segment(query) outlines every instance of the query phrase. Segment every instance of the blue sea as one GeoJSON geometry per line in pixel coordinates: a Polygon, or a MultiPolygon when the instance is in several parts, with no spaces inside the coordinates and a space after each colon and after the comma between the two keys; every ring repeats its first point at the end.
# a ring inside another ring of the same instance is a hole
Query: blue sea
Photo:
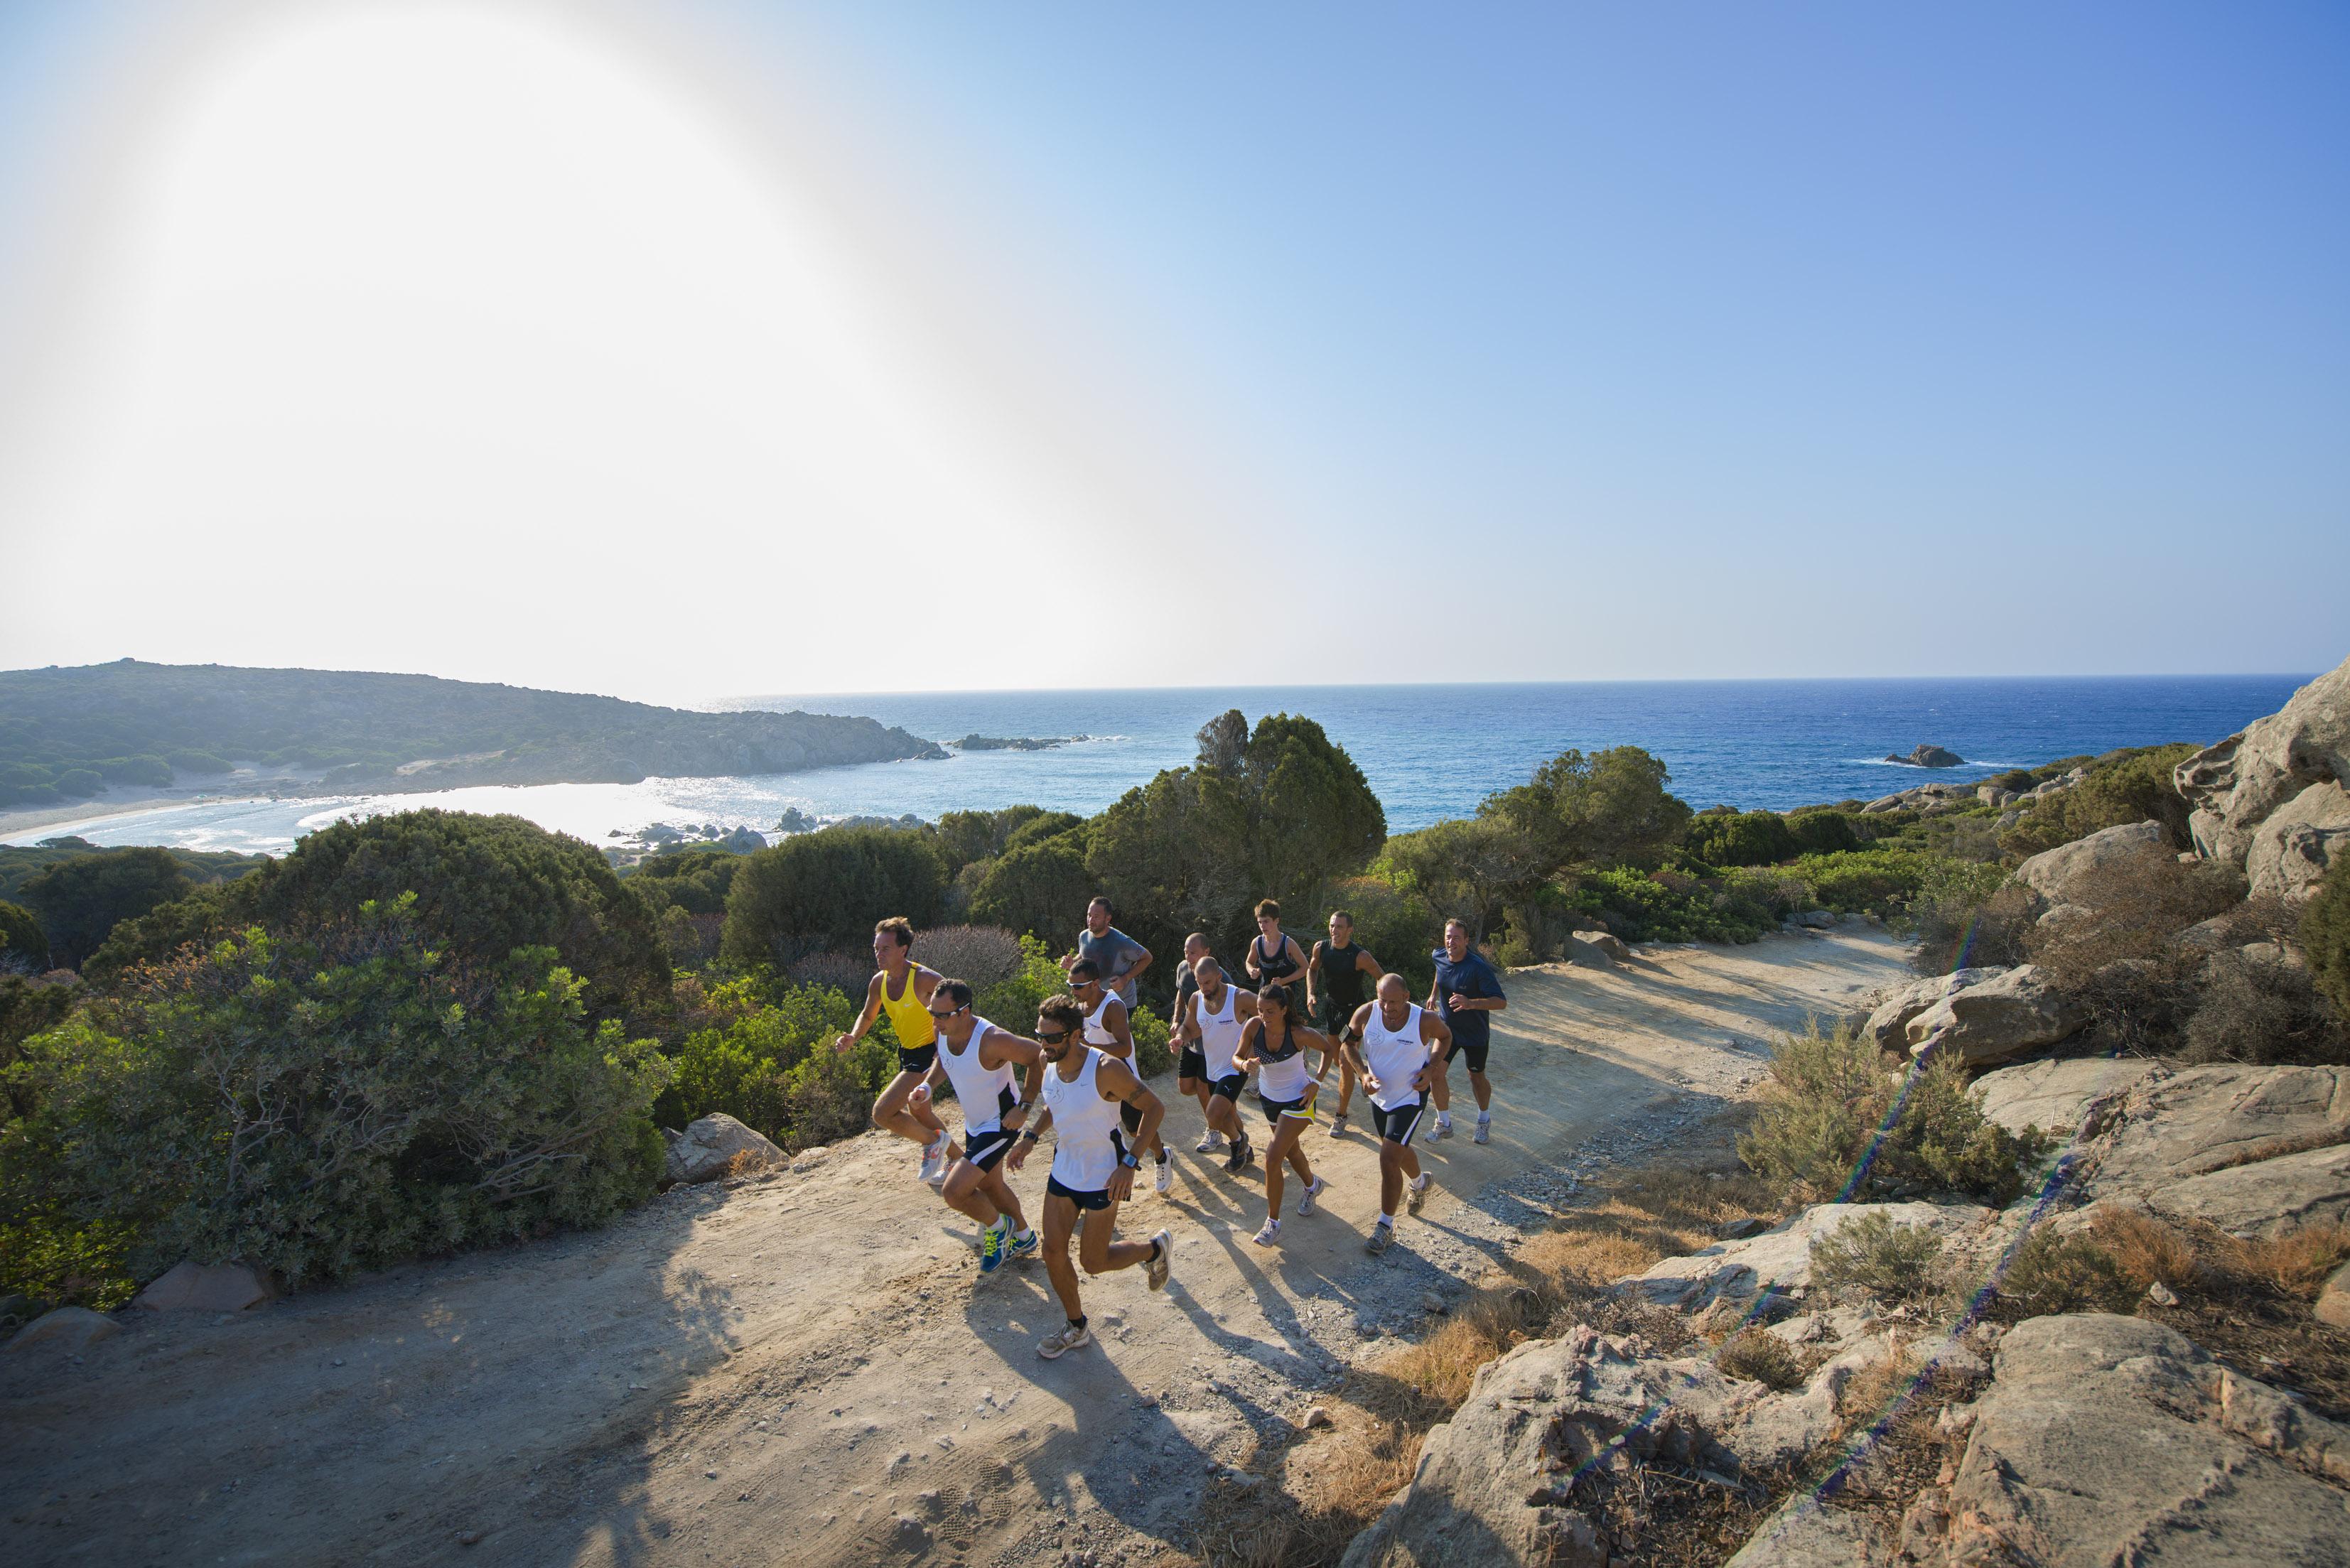
{"type": "Polygon", "coordinates": [[[1230,707],[1252,718],[1284,711],[1313,717],[1360,765],[1398,831],[1471,811],[1486,793],[1515,784],[1560,750],[1638,744],[1667,762],[1674,792],[1692,805],[1767,808],[1879,795],[1928,778],[1955,781],[2116,747],[2183,741],[2207,744],[2277,709],[2309,675],[2275,676],[1694,681],[789,695],[736,698],[707,706],[865,714],[936,740],[981,735],[1088,738],[1046,751],[952,753],[947,761],[872,764],[768,777],[452,790],[433,794],[292,801],[213,799],[25,831],[14,842],[75,833],[98,843],[282,851],[303,833],[343,816],[427,805],[515,813],[597,843],[656,823],[773,830],[786,806],[821,817],[940,814],[1027,802],[1090,815],[1159,770],[1190,762],[1200,725],[1230,707]],[[1877,760],[1924,742],[1944,745],[1968,760],[1964,767],[1929,773],[1877,760]]]}

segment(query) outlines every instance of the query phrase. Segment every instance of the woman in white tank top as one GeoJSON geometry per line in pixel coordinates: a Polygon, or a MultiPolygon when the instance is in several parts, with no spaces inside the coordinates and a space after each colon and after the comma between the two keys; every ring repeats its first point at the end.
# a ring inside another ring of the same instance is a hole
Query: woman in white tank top
{"type": "Polygon", "coordinates": [[[1267,1220],[1254,1239],[1259,1245],[1274,1246],[1280,1233],[1284,1162],[1295,1168],[1305,1186],[1298,1211],[1309,1215],[1325,1183],[1314,1174],[1299,1140],[1313,1120],[1313,1103],[1334,1051],[1326,1035],[1298,1023],[1291,1008],[1288,991],[1277,981],[1268,981],[1256,995],[1256,1013],[1242,1028],[1235,1064],[1244,1071],[1253,1064],[1259,1073],[1259,1101],[1274,1129],[1266,1158],[1267,1220]],[[1305,1051],[1318,1052],[1319,1066],[1309,1075],[1305,1062],[1305,1051]]]}

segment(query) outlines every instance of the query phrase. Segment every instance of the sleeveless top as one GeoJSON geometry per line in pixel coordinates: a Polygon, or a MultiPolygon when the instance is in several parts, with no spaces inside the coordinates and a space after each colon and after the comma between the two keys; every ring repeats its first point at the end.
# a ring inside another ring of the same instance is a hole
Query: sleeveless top
{"type": "Polygon", "coordinates": [[[1065,1080],[1059,1068],[1048,1063],[1043,1064],[1042,1103],[1051,1113],[1055,1143],[1050,1176],[1073,1191],[1098,1191],[1106,1188],[1119,1164],[1119,1103],[1103,1098],[1097,1079],[1097,1070],[1106,1058],[1103,1053],[1087,1045],[1084,1064],[1074,1080],[1065,1080]]]}
{"type": "Polygon", "coordinates": [[[1304,1096],[1309,1077],[1295,1025],[1285,1026],[1282,1042],[1275,1047],[1262,1018],[1248,1020],[1243,1027],[1243,1038],[1249,1030],[1256,1031],[1259,1068],[1259,1094],[1271,1102],[1295,1101],[1304,1096]]]}
{"type": "Polygon", "coordinates": [[[1242,1033],[1242,1022],[1237,1015],[1237,989],[1227,983],[1224,989],[1225,1000],[1220,1010],[1211,1010],[1204,988],[1199,992],[1196,1004],[1201,1034],[1200,1048],[1206,1064],[1206,1076],[1211,1080],[1229,1076],[1236,1071],[1232,1057],[1242,1033]]]}
{"type": "Polygon", "coordinates": [[[1299,966],[1288,954],[1289,940],[1285,933],[1281,942],[1271,957],[1266,954],[1262,935],[1252,940],[1252,950],[1259,970],[1259,983],[1278,982],[1286,986],[1291,980],[1302,972],[1299,966]]]}
{"type": "Polygon", "coordinates": [[[1422,1008],[1413,1003],[1401,1028],[1391,1030],[1386,1025],[1383,1009],[1374,1007],[1361,1044],[1362,1055],[1372,1075],[1380,1080],[1381,1089],[1372,1096],[1374,1105],[1386,1111],[1418,1103],[1421,1095],[1411,1086],[1411,1079],[1426,1066],[1430,1058],[1429,1048],[1420,1036],[1422,1008]]]}
{"type": "Polygon", "coordinates": [[[1342,949],[1326,944],[1322,956],[1322,993],[1326,999],[1326,1015],[1335,1024],[1342,1025],[1367,999],[1365,992],[1367,978],[1357,966],[1365,950],[1358,944],[1351,942],[1342,949]]]}
{"type": "Polygon", "coordinates": [[[1002,1116],[1015,1103],[1014,1064],[1008,1061],[997,1068],[987,1068],[982,1063],[981,1047],[987,1033],[997,1027],[976,1016],[972,1032],[963,1050],[958,1054],[945,1038],[938,1040],[938,1061],[943,1068],[962,1107],[966,1135],[999,1131],[1002,1116]]]}
{"type": "Polygon", "coordinates": [[[880,978],[880,998],[882,1010],[890,1022],[901,1048],[914,1050],[937,1043],[937,1031],[927,1003],[917,994],[915,986],[916,968],[910,964],[900,996],[894,1000],[889,996],[889,981],[885,972],[880,978]]]}
{"type": "Polygon", "coordinates": [[[1107,1054],[1122,1057],[1120,1053],[1113,1049],[1117,1043],[1114,1035],[1106,1026],[1105,1014],[1111,1001],[1117,1000],[1115,993],[1106,988],[1103,1001],[1085,1018],[1084,1041],[1089,1045],[1103,1049],[1107,1054]]]}

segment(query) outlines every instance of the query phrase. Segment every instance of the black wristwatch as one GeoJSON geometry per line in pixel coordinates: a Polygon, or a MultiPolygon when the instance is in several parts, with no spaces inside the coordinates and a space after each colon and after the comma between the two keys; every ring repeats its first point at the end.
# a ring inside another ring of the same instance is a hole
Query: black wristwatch
{"type": "Polygon", "coordinates": [[[1032,1144],[1039,1141],[1039,1135],[1032,1130],[1020,1132],[1019,1141],[1032,1144]]]}
{"type": "Polygon", "coordinates": [[[1133,1153],[1129,1152],[1120,1155],[1120,1164],[1129,1170],[1139,1170],[1139,1159],[1133,1153]]]}

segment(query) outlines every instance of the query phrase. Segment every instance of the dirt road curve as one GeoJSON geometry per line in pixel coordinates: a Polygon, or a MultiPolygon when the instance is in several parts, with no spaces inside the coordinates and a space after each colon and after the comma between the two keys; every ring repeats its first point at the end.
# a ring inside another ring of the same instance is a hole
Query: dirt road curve
{"type": "MultiPolygon", "coordinates": [[[[969,1226],[916,1182],[909,1147],[871,1135],[737,1189],[680,1189],[605,1231],[409,1269],[228,1318],[146,1315],[76,1363],[40,1349],[0,1355],[0,1515],[13,1563],[1047,1563],[1081,1550],[1095,1563],[1179,1561],[1190,1507],[1214,1465],[1245,1456],[1253,1428],[1291,1421],[1338,1376],[1557,1207],[1570,1185],[1558,1168],[1580,1151],[1648,1144],[1752,1085],[1770,1033],[1883,982],[1902,956],[1887,938],[1850,928],[1738,949],[1671,950],[1614,971],[1554,968],[1513,973],[1492,1056],[1498,1115],[1490,1147],[1458,1137],[1426,1150],[1438,1193],[1383,1260],[1360,1251],[1378,1198],[1371,1141],[1310,1133],[1310,1155],[1333,1184],[1321,1213],[1288,1220],[1280,1250],[1255,1248],[1262,1185],[1192,1154],[1199,1113],[1186,1101],[1170,1111],[1180,1173],[1170,1199],[1144,1195],[1124,1211],[1128,1235],[1169,1226],[1177,1239],[1172,1285],[1154,1297],[1138,1270],[1094,1282],[1087,1299],[1101,1343],[1048,1365],[1032,1348],[1060,1319],[1039,1266],[978,1280],[969,1226]]],[[[1016,1182],[1041,1199],[1042,1166],[1016,1182]]]]}

